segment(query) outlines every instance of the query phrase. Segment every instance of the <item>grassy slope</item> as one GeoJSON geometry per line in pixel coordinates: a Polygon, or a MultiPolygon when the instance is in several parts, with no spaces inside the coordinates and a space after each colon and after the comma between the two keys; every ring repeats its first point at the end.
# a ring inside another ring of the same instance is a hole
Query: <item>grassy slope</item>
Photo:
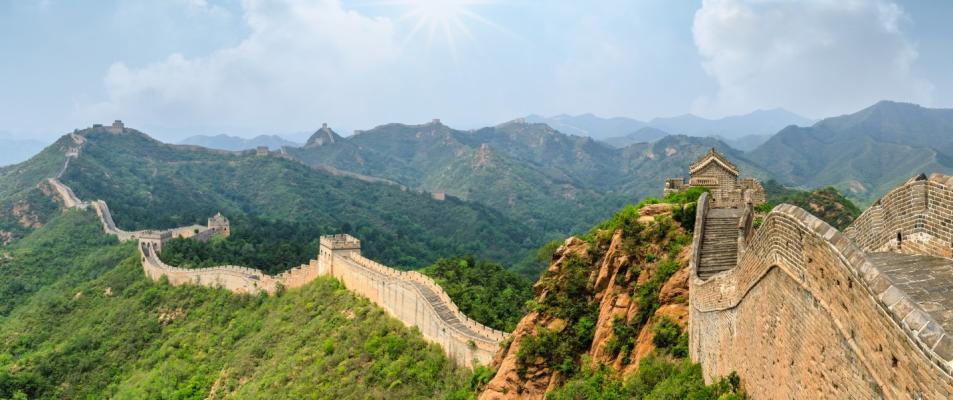
{"type": "Polygon", "coordinates": [[[350,294],[335,281],[326,278],[276,297],[242,296],[219,290],[196,287],[176,287],[148,281],[143,275],[132,243],[119,244],[92,229],[96,227],[91,215],[73,211],[57,218],[10,250],[15,258],[2,266],[8,270],[45,271],[39,281],[27,274],[12,277],[6,281],[38,283],[39,290],[22,294],[17,301],[4,303],[13,308],[0,322],[0,399],[25,394],[30,398],[205,398],[211,391],[237,398],[439,398],[455,394],[466,397],[468,372],[452,367],[436,346],[424,343],[419,335],[387,316],[377,307],[350,294]],[[46,245],[59,242],[57,250],[76,249],[62,258],[75,261],[67,262],[22,256],[50,249],[46,245]]]}

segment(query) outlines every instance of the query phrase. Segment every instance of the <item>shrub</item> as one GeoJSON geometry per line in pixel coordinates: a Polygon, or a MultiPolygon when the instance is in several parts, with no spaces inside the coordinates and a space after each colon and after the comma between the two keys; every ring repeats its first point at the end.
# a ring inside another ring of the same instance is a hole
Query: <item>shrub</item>
{"type": "Polygon", "coordinates": [[[676,345],[681,334],[681,328],[677,323],[667,316],[662,316],[653,327],[653,344],[660,349],[670,348],[676,345]]]}

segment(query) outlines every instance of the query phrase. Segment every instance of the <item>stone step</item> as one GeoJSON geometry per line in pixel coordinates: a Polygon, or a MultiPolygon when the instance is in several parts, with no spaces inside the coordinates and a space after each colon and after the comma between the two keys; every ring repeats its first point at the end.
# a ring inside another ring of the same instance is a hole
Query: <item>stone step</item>
{"type": "Polygon", "coordinates": [[[701,251],[697,272],[700,278],[705,279],[723,271],[730,270],[737,265],[737,253],[738,223],[740,219],[740,211],[731,209],[712,209],[706,219],[701,244],[701,251]]]}

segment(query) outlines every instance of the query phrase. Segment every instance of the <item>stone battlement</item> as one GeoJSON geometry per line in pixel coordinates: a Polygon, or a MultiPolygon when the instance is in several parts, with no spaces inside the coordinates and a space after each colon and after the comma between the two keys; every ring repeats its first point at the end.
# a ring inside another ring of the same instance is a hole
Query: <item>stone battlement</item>
{"type": "Polygon", "coordinates": [[[924,175],[912,178],[879,199],[859,217],[844,232],[852,241],[866,251],[895,251],[910,254],[925,254],[953,258],[953,197],[953,177],[933,173],[929,178],[924,175]]]}
{"type": "Polygon", "coordinates": [[[322,236],[318,239],[321,246],[336,250],[341,249],[352,249],[360,250],[361,247],[360,240],[348,234],[338,234],[334,235],[330,235],[322,236]]]}

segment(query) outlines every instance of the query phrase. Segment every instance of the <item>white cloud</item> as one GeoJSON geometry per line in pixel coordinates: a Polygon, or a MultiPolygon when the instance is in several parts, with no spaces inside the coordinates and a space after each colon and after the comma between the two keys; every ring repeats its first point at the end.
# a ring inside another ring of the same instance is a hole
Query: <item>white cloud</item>
{"type": "Polygon", "coordinates": [[[910,20],[896,3],[878,0],[705,0],[695,16],[693,30],[695,44],[702,58],[705,71],[717,80],[718,88],[716,95],[697,98],[692,111],[710,115],[746,112],[754,108],[783,107],[815,117],[855,111],[883,99],[930,103],[932,84],[914,74],[912,68],[918,56],[915,46],[903,32],[902,26],[910,20]]]}
{"type": "MultiPolygon", "coordinates": [[[[392,23],[385,19],[372,18],[344,9],[339,0],[287,0],[279,1],[247,0],[242,3],[245,21],[251,31],[239,45],[218,50],[204,56],[190,58],[174,53],[162,61],[141,67],[133,67],[121,62],[111,65],[104,79],[108,100],[99,103],[80,107],[78,111],[89,120],[126,119],[141,127],[168,128],[234,127],[246,131],[263,130],[276,131],[315,126],[331,115],[346,120],[366,112],[367,105],[375,102],[375,92],[391,87],[393,78],[388,72],[399,56],[399,47],[392,23]]],[[[206,7],[205,1],[191,1],[191,7],[206,7]]]]}

